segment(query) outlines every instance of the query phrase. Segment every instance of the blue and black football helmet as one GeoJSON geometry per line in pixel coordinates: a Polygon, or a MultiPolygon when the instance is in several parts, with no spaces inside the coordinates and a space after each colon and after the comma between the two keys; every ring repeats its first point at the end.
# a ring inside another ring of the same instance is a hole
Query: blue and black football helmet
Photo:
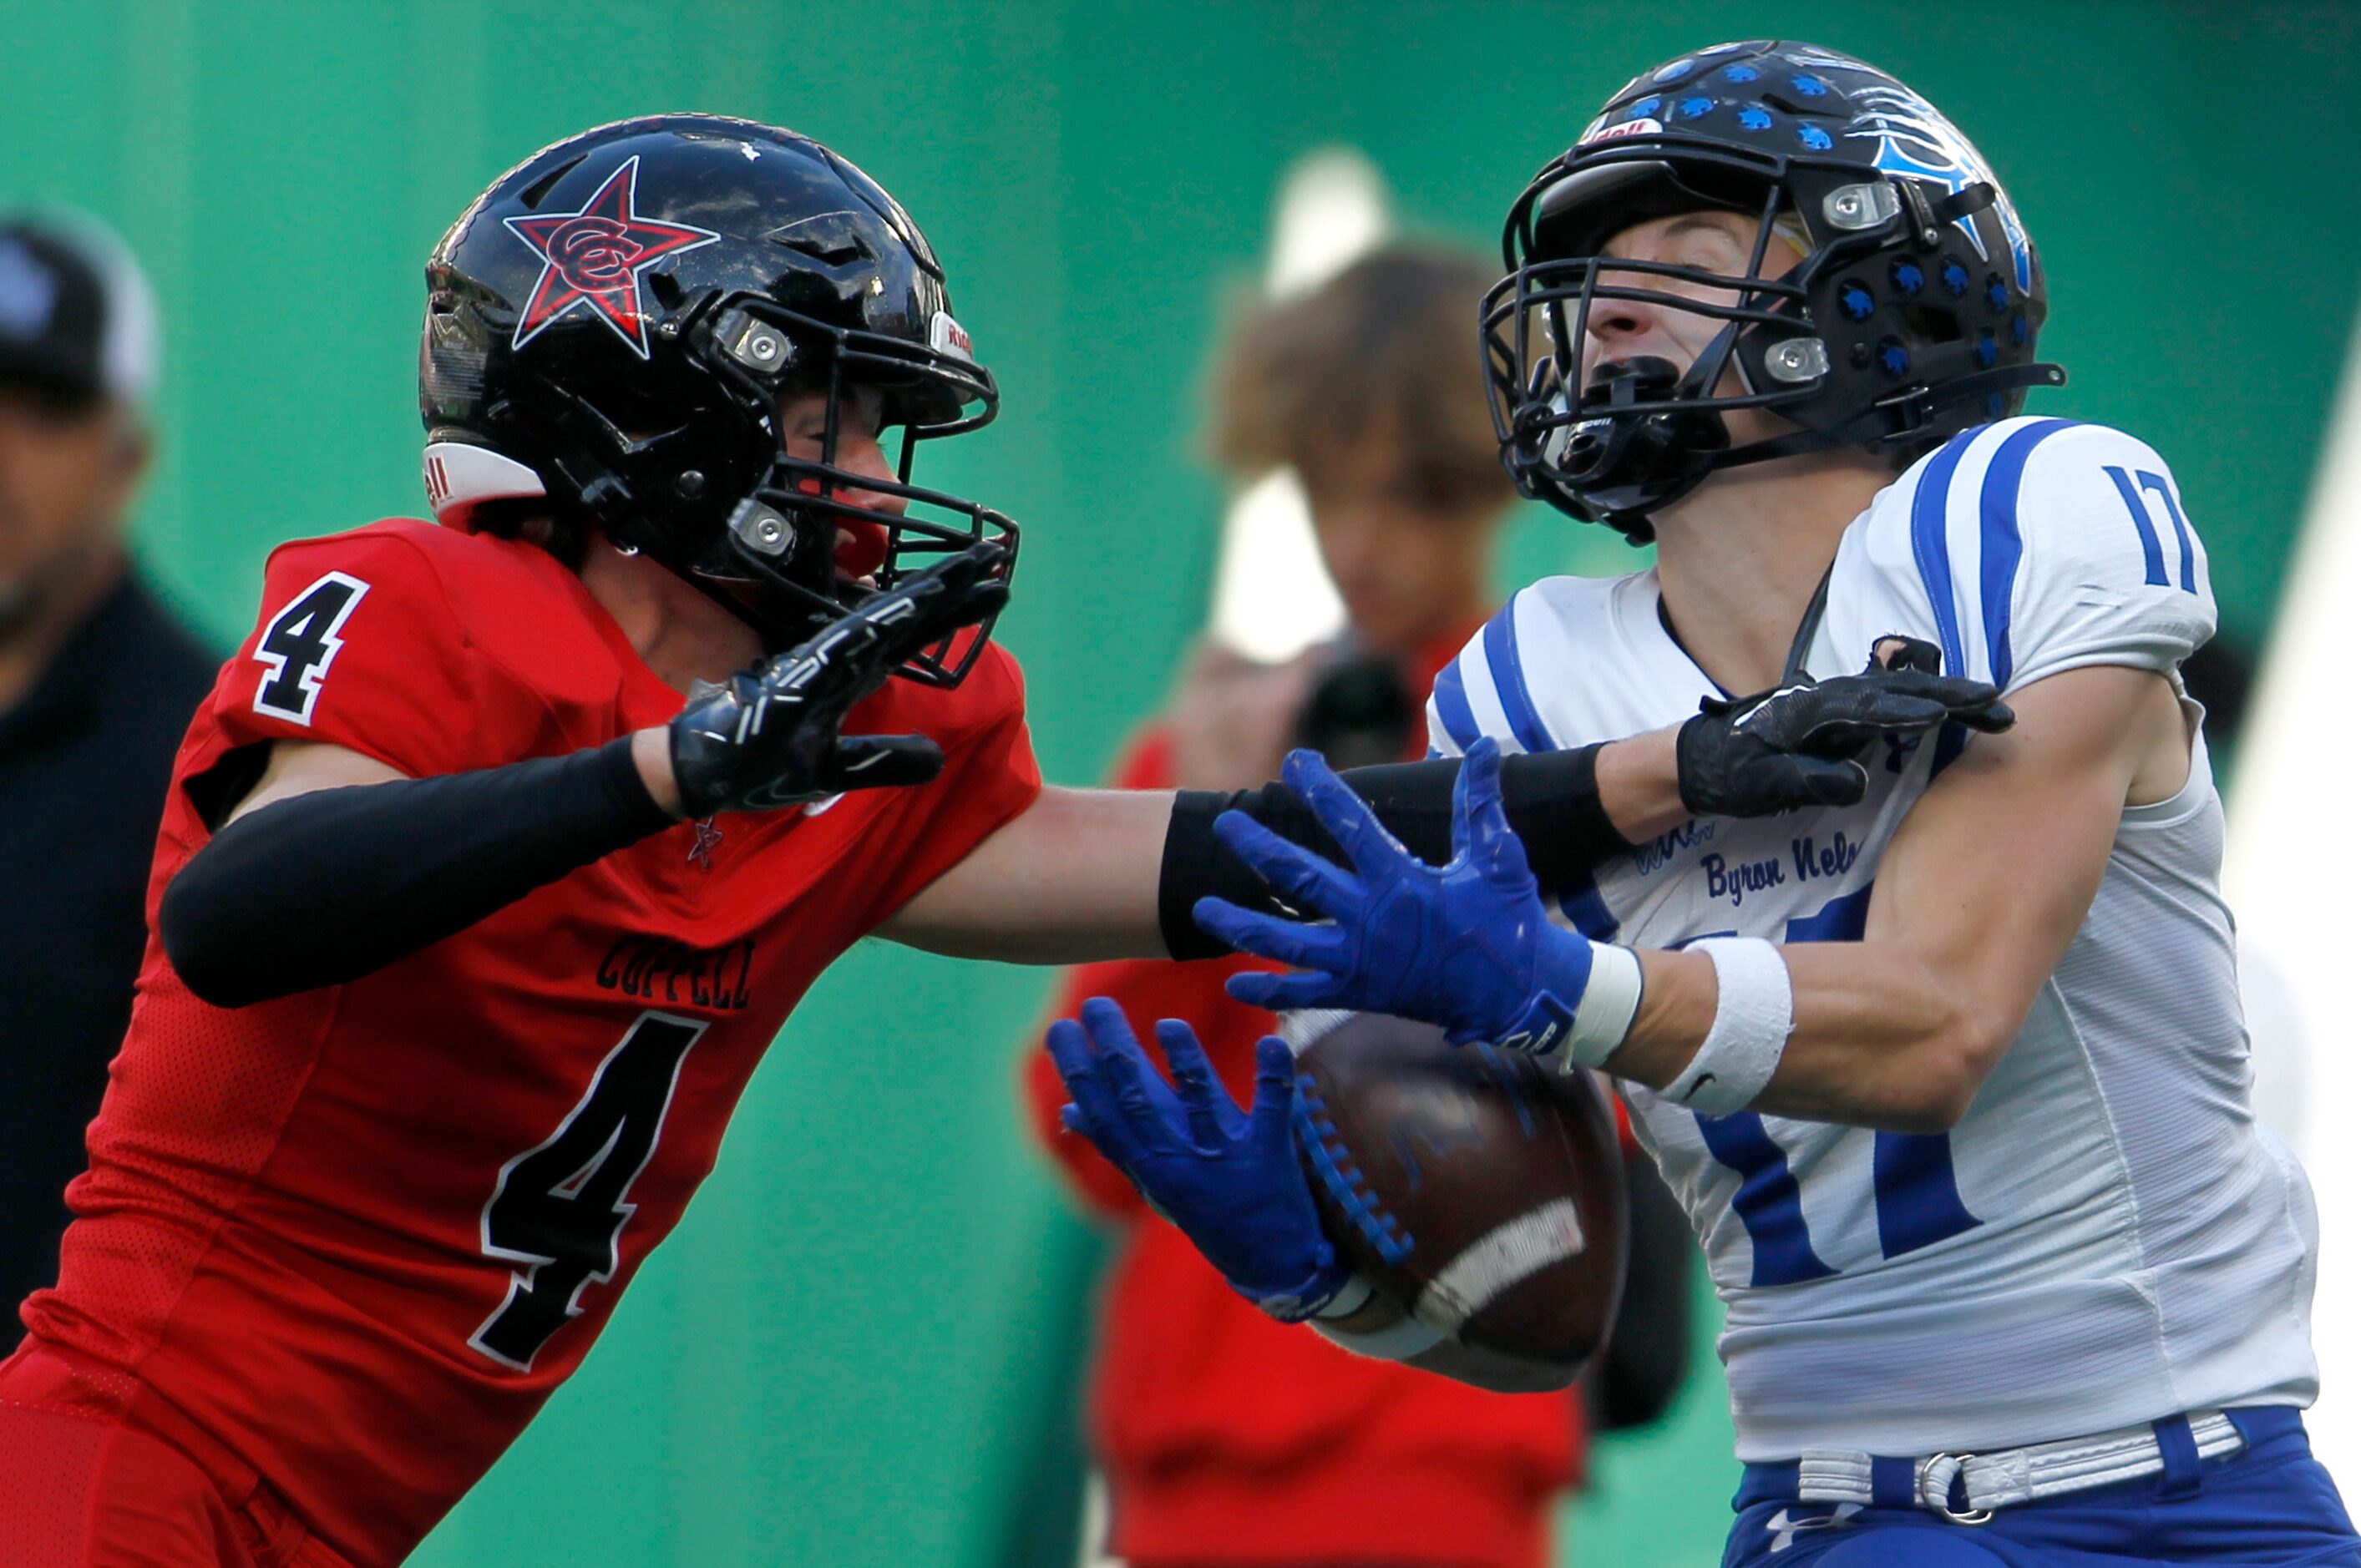
{"type": "Polygon", "coordinates": [[[1972,425],[2015,412],[2028,387],[2063,384],[2063,370],[2033,358],[2047,301],[2041,269],[2027,233],[1979,153],[1930,104],[1890,75],[1833,50],[1790,41],[1749,41],[1686,53],[1634,80],[1615,94],[1573,148],[1532,180],[1509,213],[1503,243],[1508,276],[1485,298],[1483,340],[1494,419],[1505,463],[1522,493],[1644,542],[1654,536],[1650,513],[1679,499],[1716,470],[1815,450],[1858,445],[1906,455],[1972,425]],[[1639,223],[1701,209],[1756,215],[1761,228],[1745,277],[1604,256],[1611,236],[1639,223]],[[1583,345],[1599,301],[1642,301],[1719,320],[1721,328],[1686,374],[1659,357],[1602,362],[1583,380],[1583,345]],[[1771,410],[1798,429],[1734,447],[1723,414],[1741,407],[1771,410]],[[1784,276],[1763,276],[1767,247],[1784,229],[1806,254],[1784,276]],[[1701,302],[1673,285],[1726,291],[1728,303],[1701,302]],[[1720,386],[1734,367],[1739,391],[1720,386]]]}
{"type": "MultiPolygon", "coordinates": [[[[807,137],[720,115],[676,115],[610,123],[545,148],[500,177],[457,220],[429,258],[420,381],[427,488],[439,521],[467,528],[524,508],[594,525],[620,549],[642,552],[748,621],[774,649],[795,643],[862,598],[943,554],[996,539],[1014,559],[1016,528],[991,508],[909,483],[917,443],[976,429],[997,411],[997,389],[950,311],[942,266],[903,207],[859,169],[807,137]],[[856,389],[868,389],[900,437],[898,482],[880,482],[838,466],[840,409],[856,389]],[[784,456],[776,409],[784,394],[824,391],[829,411],[819,461],[784,456]],[[854,504],[854,494],[892,496],[905,510],[854,504]]],[[[906,665],[900,674],[937,685],[957,683],[984,643],[966,635],[906,665]]]]}

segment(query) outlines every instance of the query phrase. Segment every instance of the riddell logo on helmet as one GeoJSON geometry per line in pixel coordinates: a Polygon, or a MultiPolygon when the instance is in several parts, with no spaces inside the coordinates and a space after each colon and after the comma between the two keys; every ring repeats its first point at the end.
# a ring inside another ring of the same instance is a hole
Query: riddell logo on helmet
{"type": "Polygon", "coordinates": [[[947,354],[972,363],[973,358],[970,335],[962,326],[946,312],[937,311],[932,319],[929,331],[929,346],[938,354],[947,354]]]}
{"type": "Polygon", "coordinates": [[[1638,135],[1661,133],[1665,128],[1660,120],[1651,117],[1643,117],[1599,127],[1582,137],[1582,145],[1586,145],[1638,135]]]}
{"type": "Polygon", "coordinates": [[[505,225],[544,259],[543,269],[518,323],[511,345],[520,349],[547,327],[580,307],[605,322],[642,360],[650,356],[640,285],[642,274],[662,258],[718,241],[718,232],[639,215],[635,210],[635,181],[639,160],[636,156],[619,165],[578,212],[504,219],[505,225]]]}

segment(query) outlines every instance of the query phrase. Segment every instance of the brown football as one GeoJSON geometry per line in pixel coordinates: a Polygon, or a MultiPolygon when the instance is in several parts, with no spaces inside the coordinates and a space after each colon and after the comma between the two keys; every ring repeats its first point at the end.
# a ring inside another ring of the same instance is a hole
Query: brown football
{"type": "Polygon", "coordinates": [[[1601,1346],[1613,1321],[1625,1274],[1627,1202],[1613,1118],[1595,1076],[1585,1069],[1567,1074],[1521,1053],[1447,1044],[1439,1029],[1398,1019],[1360,1014],[1318,1038],[1298,1057],[1301,1145],[1327,1229],[1346,1260],[1376,1288],[1423,1321],[1480,1349],[1556,1368],[1576,1368],[1601,1346]]]}

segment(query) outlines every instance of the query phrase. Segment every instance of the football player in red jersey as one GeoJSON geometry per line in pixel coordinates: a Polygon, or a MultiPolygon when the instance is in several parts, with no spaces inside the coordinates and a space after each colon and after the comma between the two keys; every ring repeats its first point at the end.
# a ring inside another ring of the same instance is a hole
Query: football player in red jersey
{"type": "MultiPolygon", "coordinates": [[[[989,641],[1016,532],[989,509],[909,484],[915,444],[983,423],[996,395],[949,308],[940,265],[896,203],[851,166],[807,138],[748,122],[686,115],[619,123],[556,144],[501,177],[456,223],[431,258],[421,379],[434,523],[401,519],[280,547],[268,565],[259,625],[223,672],[181,748],[148,892],[152,935],[133,1020],[77,1182],[59,1284],[26,1302],[27,1341],[0,1369],[0,1513],[17,1564],[390,1564],[408,1553],[579,1363],[633,1270],[677,1220],[757,1059],[811,980],[856,938],[873,932],[940,951],[1047,961],[1213,950],[1185,914],[1202,892],[1261,900],[1253,874],[1214,848],[1213,814],[1231,803],[1316,839],[1293,795],[1043,791],[1029,749],[1016,663],[989,641]]],[[[1989,702],[1990,690],[1875,677],[1801,695],[1827,722],[1776,733],[1714,715],[1636,743],[1534,759],[1510,786],[1543,874],[1587,866],[1691,808],[1764,810],[1860,785],[1850,756],[1878,727],[1915,729],[1989,702]]],[[[1412,846],[1440,854],[1453,763],[1356,780],[1412,846]]]]}

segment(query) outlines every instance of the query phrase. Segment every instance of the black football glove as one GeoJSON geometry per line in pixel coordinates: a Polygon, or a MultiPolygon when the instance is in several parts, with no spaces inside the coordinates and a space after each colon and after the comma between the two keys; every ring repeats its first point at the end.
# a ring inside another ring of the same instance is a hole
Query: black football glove
{"type": "Polygon", "coordinates": [[[1004,549],[984,543],[903,579],[787,652],[774,655],[691,702],[669,725],[672,766],[687,817],[702,818],[721,811],[761,810],[804,803],[856,789],[922,784],[939,773],[945,759],[934,741],[919,735],[840,735],[847,710],[875,691],[908,659],[956,632],[994,616],[1006,600],[1004,549]]]}
{"type": "Polygon", "coordinates": [[[1814,683],[1806,678],[1789,685],[1741,698],[1705,700],[1698,715],[1683,725],[1676,738],[1677,775],[1683,805],[1696,816],[1757,817],[1801,807],[1856,805],[1867,791],[1867,774],[1859,755],[1881,736],[1920,734],[1953,721],[1982,733],[1998,733],[2013,725],[2014,716],[1992,685],[1942,675],[1927,667],[1924,645],[1905,641],[1886,664],[1873,659],[1862,674],[1814,683]]]}

